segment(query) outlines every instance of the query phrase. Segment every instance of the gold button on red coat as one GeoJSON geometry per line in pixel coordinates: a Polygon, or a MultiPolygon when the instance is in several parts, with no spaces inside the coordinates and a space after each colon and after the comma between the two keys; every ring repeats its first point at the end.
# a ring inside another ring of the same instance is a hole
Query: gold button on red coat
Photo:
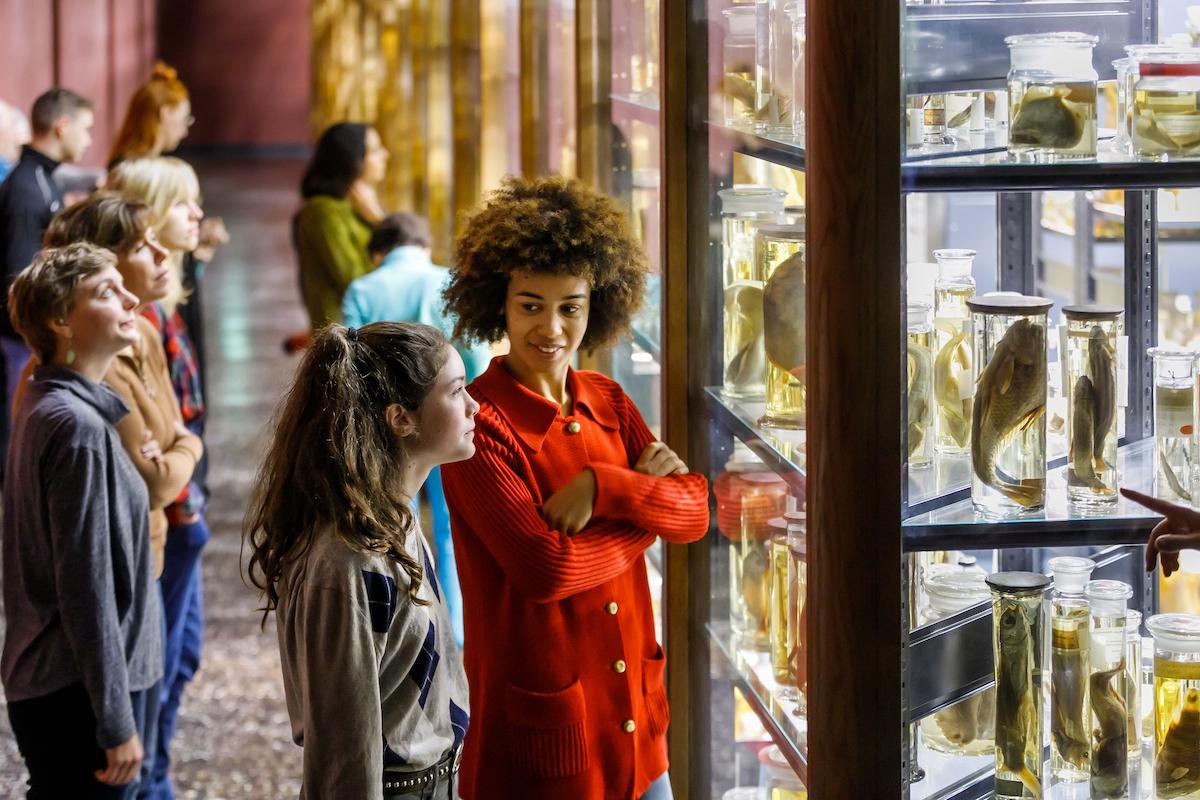
{"type": "Polygon", "coordinates": [[[581,424],[577,421],[571,421],[567,426],[567,432],[570,434],[578,434],[581,430],[581,424]]]}
{"type": "Polygon", "coordinates": [[[623,674],[626,670],[626,662],[619,659],[613,663],[612,667],[615,672],[619,674],[623,674]]]}
{"type": "Polygon", "coordinates": [[[605,608],[606,612],[610,615],[616,615],[618,611],[618,604],[615,602],[609,602],[605,608]]]}
{"type": "Polygon", "coordinates": [[[634,720],[630,719],[625,721],[623,725],[623,730],[628,734],[632,734],[636,729],[636,724],[634,720]]]}

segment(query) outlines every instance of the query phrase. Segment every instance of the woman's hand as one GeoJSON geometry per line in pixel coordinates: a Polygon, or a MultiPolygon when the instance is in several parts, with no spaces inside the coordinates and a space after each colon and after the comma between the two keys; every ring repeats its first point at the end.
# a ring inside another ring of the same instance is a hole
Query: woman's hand
{"type": "Polygon", "coordinates": [[[585,468],[566,484],[546,500],[542,508],[542,515],[549,527],[569,535],[574,535],[583,529],[592,518],[597,491],[595,475],[590,468],[585,468]]]}
{"type": "Polygon", "coordinates": [[[1179,570],[1180,564],[1179,552],[1188,549],[1200,550],[1200,513],[1190,508],[1146,495],[1130,489],[1121,488],[1121,494],[1151,510],[1164,515],[1164,519],[1155,526],[1148,539],[1146,553],[1146,570],[1153,571],[1156,561],[1161,563],[1163,576],[1167,576],[1179,570]]]}
{"type": "Polygon", "coordinates": [[[103,770],[96,770],[95,775],[97,780],[108,785],[121,786],[133,782],[138,776],[144,755],[143,749],[138,737],[135,733],[128,741],[116,746],[105,750],[107,767],[103,770]]]}
{"type": "Polygon", "coordinates": [[[664,442],[656,441],[649,444],[643,451],[634,467],[635,471],[656,477],[662,477],[677,474],[688,474],[689,470],[684,462],[664,442]]]}
{"type": "Polygon", "coordinates": [[[181,420],[177,419],[173,421],[173,428],[177,437],[186,437],[194,435],[181,420]]]}
{"type": "Polygon", "coordinates": [[[212,260],[218,247],[229,242],[230,236],[222,218],[214,216],[202,219],[200,223],[199,244],[194,253],[195,258],[201,262],[207,263],[212,260]]]}
{"type": "Polygon", "coordinates": [[[378,198],[375,188],[360,177],[353,182],[347,196],[353,208],[364,220],[374,225],[383,219],[386,214],[378,198]]]}
{"type": "Polygon", "coordinates": [[[145,458],[156,463],[162,459],[163,453],[160,445],[152,436],[151,431],[145,430],[144,441],[140,449],[140,454],[145,458]]]}

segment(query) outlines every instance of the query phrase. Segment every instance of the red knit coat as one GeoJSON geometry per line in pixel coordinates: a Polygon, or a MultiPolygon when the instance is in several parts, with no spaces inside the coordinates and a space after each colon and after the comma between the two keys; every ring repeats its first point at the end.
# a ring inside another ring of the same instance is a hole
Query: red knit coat
{"type": "Polygon", "coordinates": [[[574,404],[572,417],[562,417],[558,405],[517,384],[498,357],[468,389],[481,406],[476,419],[476,454],[471,460],[444,466],[443,476],[464,603],[465,666],[470,686],[470,724],[462,755],[461,794],[465,800],[508,798],[527,800],[636,800],[667,768],[665,737],[669,714],[663,682],[665,658],[656,636],[643,552],[657,537],[683,544],[703,538],[708,528],[707,480],[698,474],[654,478],[631,469],[653,437],[635,407],[616,382],[595,372],[569,372],[568,381],[574,404]],[[544,501],[588,466],[596,475],[597,493],[591,522],[573,537],[549,528],[539,512],[544,501]]]}

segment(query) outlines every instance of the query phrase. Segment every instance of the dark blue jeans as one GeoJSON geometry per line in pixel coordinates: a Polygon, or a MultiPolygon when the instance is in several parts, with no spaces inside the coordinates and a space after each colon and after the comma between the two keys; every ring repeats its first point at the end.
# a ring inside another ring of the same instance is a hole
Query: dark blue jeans
{"type": "Polygon", "coordinates": [[[164,643],[164,676],[161,687],[156,748],[150,782],[137,794],[140,799],[173,800],[174,794],[169,775],[170,760],[169,749],[174,733],[183,692],[199,667],[203,634],[203,601],[200,557],[210,535],[207,525],[202,515],[199,520],[191,525],[169,527],[164,553],[164,570],[159,582],[163,603],[166,632],[164,643]]]}
{"type": "MultiPolygon", "coordinates": [[[[100,800],[132,800],[138,792],[139,781],[116,788],[96,781],[94,773],[107,767],[105,751],[96,744],[96,721],[88,694],[80,682],[44,696],[8,703],[8,713],[14,736],[29,773],[27,800],[59,800],[63,798],[96,798],[100,800]]],[[[157,715],[159,690],[157,685],[147,690],[130,693],[136,731],[144,746],[154,738],[147,734],[157,715]]]]}

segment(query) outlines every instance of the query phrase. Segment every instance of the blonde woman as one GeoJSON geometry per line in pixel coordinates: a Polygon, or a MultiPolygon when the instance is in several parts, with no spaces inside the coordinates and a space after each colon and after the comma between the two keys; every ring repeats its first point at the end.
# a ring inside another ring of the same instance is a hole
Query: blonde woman
{"type": "MultiPolygon", "coordinates": [[[[170,285],[163,300],[145,305],[142,312],[160,333],[172,382],[185,427],[198,436],[203,434],[204,409],[199,368],[189,333],[178,310],[187,299],[181,280],[181,257],[197,248],[202,212],[199,205],[199,184],[190,165],[171,156],[124,161],[110,175],[108,187],[150,207],[154,237],[170,252],[170,285]]],[[[161,584],[166,625],[165,668],[152,787],[151,797],[171,797],[169,777],[169,748],[183,691],[198,668],[203,634],[203,613],[200,556],[210,534],[204,519],[204,462],[202,458],[183,501],[167,506],[168,527],[161,584]]]]}

